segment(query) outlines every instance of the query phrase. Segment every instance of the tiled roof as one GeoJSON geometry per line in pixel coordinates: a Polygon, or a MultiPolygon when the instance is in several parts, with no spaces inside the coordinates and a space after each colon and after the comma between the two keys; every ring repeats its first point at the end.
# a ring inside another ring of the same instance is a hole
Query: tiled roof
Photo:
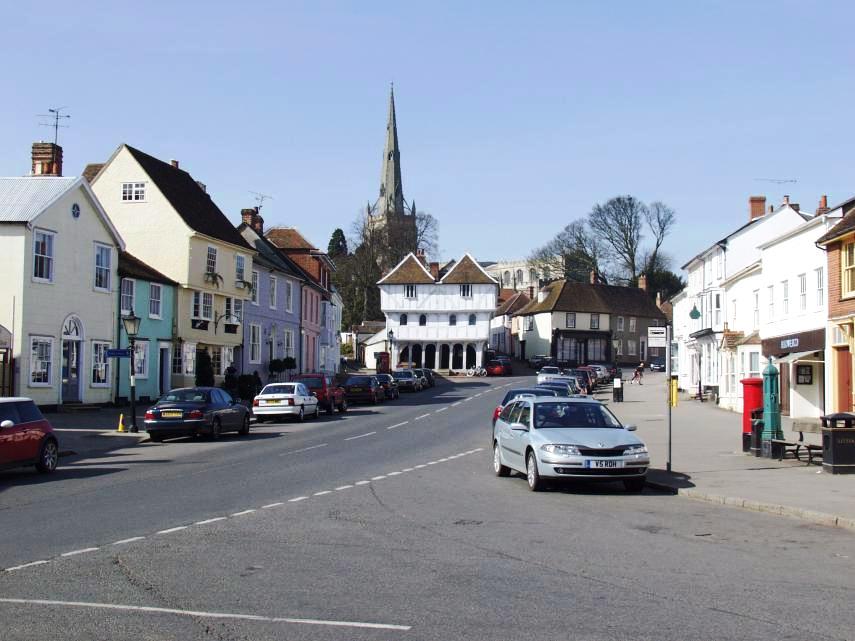
{"type": "Polygon", "coordinates": [[[735,349],[738,344],[744,337],[744,332],[740,331],[725,330],[722,337],[721,344],[722,349],[731,350],[735,349]]]}
{"type": "Polygon", "coordinates": [[[855,207],[852,207],[847,213],[845,210],[846,206],[851,205],[854,199],[843,204],[844,210],[844,215],[840,221],[833,227],[816,241],[817,245],[830,242],[843,236],[850,233],[855,232],[855,207]]]}
{"type": "Polygon", "coordinates": [[[92,181],[99,172],[104,167],[105,163],[91,163],[86,165],[82,174],[82,176],[90,185],[92,181]]]}
{"type": "Polygon", "coordinates": [[[554,311],[619,314],[650,318],[665,319],[664,315],[646,291],[638,288],[565,281],[555,281],[544,288],[547,294],[544,300],[540,302],[534,301],[517,313],[522,314],[529,314],[554,311]]]}
{"type": "Polygon", "coordinates": [[[266,238],[277,247],[281,249],[318,250],[294,228],[286,227],[275,227],[268,230],[265,234],[266,238]]]}
{"type": "Polygon", "coordinates": [[[497,316],[509,315],[514,313],[526,306],[530,301],[529,297],[524,292],[515,292],[514,296],[507,300],[498,307],[495,314],[497,316]]]}
{"type": "Polygon", "coordinates": [[[0,222],[27,222],[31,221],[44,211],[47,207],[75,184],[80,179],[73,177],[61,177],[22,177],[0,178],[0,222]]]}
{"type": "Polygon", "coordinates": [[[132,147],[125,145],[127,149],[148,175],[188,226],[195,231],[213,238],[248,249],[252,249],[211,198],[197,183],[188,172],[171,165],[132,147]]]}
{"type": "Polygon", "coordinates": [[[380,280],[377,284],[434,284],[434,279],[414,255],[410,253],[389,273],[380,280]]]}
{"type": "Polygon", "coordinates": [[[755,331],[747,336],[736,342],[736,346],[747,345],[761,345],[762,342],[759,336],[759,333],[755,331]]]}
{"type": "Polygon", "coordinates": [[[284,273],[299,279],[307,279],[308,275],[303,272],[285,253],[278,250],[271,242],[261,235],[250,226],[245,223],[241,223],[238,227],[238,231],[243,234],[243,230],[249,230],[252,234],[253,240],[246,241],[255,248],[258,253],[254,260],[264,265],[278,270],[284,273]]]}
{"type": "Polygon", "coordinates": [[[497,285],[498,283],[484,271],[480,265],[466,253],[445,275],[442,279],[442,284],[490,284],[497,285]]]}
{"type": "Polygon", "coordinates": [[[176,285],[179,284],[127,252],[120,252],[118,262],[118,273],[120,277],[125,277],[170,285],[176,285]]]}
{"type": "Polygon", "coordinates": [[[517,294],[517,290],[508,288],[503,288],[499,290],[497,298],[497,303],[501,304],[509,300],[517,294]]]}

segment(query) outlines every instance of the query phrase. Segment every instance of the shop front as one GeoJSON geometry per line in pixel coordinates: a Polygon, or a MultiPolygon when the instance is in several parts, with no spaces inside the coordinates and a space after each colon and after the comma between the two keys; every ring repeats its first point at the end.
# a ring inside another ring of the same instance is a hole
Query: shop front
{"type": "Polygon", "coordinates": [[[825,413],[825,329],[817,329],[787,335],[767,338],[762,340],[762,353],[765,358],[772,358],[780,373],[780,384],[781,414],[795,418],[818,418],[825,413]]]}

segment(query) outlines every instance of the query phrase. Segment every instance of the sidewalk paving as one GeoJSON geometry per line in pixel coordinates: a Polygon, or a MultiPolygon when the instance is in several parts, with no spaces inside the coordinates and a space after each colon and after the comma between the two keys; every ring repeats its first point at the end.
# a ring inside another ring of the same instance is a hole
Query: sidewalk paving
{"type": "MultiPolygon", "coordinates": [[[[784,460],[752,457],[742,452],[741,415],[719,408],[713,403],[702,403],[682,397],[672,412],[672,473],[667,473],[667,415],[665,374],[657,373],[645,374],[643,386],[624,384],[624,403],[611,403],[611,394],[598,394],[624,423],[636,423],[639,436],[646,442],[651,454],[651,466],[648,477],[648,485],[700,500],[799,518],[815,523],[855,530],[855,475],[834,475],[824,472],[821,465],[807,465],[806,461],[784,460]]],[[[788,426],[783,427],[787,436],[788,426]]]]}

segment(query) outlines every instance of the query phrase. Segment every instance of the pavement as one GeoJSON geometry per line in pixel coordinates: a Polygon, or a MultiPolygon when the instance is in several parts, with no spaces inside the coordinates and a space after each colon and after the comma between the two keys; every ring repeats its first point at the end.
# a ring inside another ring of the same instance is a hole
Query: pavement
{"type": "MultiPolygon", "coordinates": [[[[681,398],[672,412],[672,473],[667,472],[667,431],[666,376],[661,373],[645,373],[643,386],[624,384],[624,403],[610,403],[611,392],[599,394],[623,421],[637,424],[639,435],[650,449],[652,465],[648,477],[648,485],[695,499],[757,511],[802,519],[813,523],[855,530],[855,475],[833,475],[822,470],[821,464],[808,465],[805,461],[785,460],[752,457],[742,452],[741,415],[719,408],[713,403],[681,398]]],[[[819,443],[820,434],[804,434],[807,442],[819,443]]],[[[789,422],[784,418],[784,435],[789,436],[789,422]]]]}

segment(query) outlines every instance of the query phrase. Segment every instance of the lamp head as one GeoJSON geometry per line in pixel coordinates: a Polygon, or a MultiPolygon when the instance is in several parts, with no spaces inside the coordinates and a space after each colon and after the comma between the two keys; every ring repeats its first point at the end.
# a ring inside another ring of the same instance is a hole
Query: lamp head
{"type": "Polygon", "coordinates": [[[123,326],[126,333],[129,338],[133,338],[138,335],[141,319],[133,313],[132,309],[127,316],[123,316],[122,319],[123,326]]]}

